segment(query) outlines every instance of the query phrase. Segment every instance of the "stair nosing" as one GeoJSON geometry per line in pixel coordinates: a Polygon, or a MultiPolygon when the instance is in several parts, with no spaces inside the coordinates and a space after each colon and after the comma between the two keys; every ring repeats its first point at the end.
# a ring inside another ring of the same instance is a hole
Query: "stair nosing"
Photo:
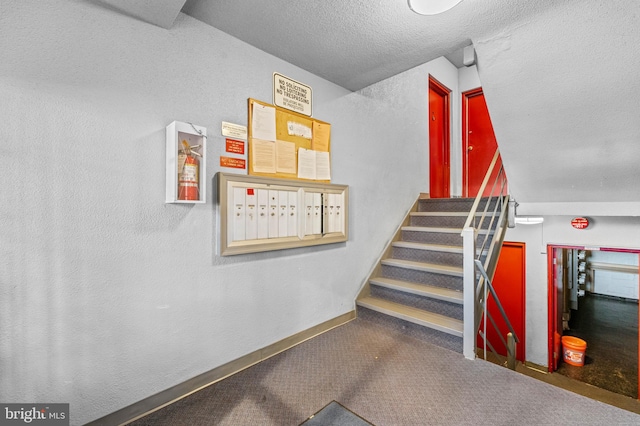
{"type": "Polygon", "coordinates": [[[464,228],[444,227],[434,227],[412,226],[404,226],[400,229],[404,231],[425,232],[431,232],[452,233],[461,233],[464,228]]]}
{"type": "Polygon", "coordinates": [[[437,264],[422,262],[411,261],[400,259],[389,258],[381,260],[381,263],[385,265],[426,272],[430,272],[459,277],[463,277],[463,268],[455,266],[437,264]]]}
{"type": "Polygon", "coordinates": [[[369,280],[370,284],[420,296],[431,298],[458,304],[463,304],[463,297],[462,292],[442,287],[432,286],[433,285],[415,283],[382,277],[376,277],[369,280]]]}
{"type": "Polygon", "coordinates": [[[357,305],[388,315],[443,332],[458,337],[463,337],[463,322],[453,318],[407,306],[401,304],[369,296],[367,296],[357,301],[357,305]]]}
{"type": "MultiPolygon", "coordinates": [[[[468,217],[470,212],[460,211],[454,211],[450,212],[442,211],[428,211],[426,212],[410,212],[410,216],[435,217],[468,217]]],[[[488,213],[484,216],[495,216],[499,215],[499,211],[495,214],[491,213],[488,213]]],[[[481,212],[477,212],[474,216],[481,216],[484,214],[481,212]]]]}

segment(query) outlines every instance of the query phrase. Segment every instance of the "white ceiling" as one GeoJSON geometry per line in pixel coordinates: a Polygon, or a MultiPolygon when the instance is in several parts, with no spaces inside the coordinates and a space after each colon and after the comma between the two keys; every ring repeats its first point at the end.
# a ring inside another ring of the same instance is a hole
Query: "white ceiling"
{"type": "Polygon", "coordinates": [[[477,53],[478,70],[513,193],[519,201],[537,203],[627,201],[640,203],[640,85],[637,75],[640,68],[640,0],[603,0],[465,0],[451,10],[437,16],[420,16],[410,10],[405,0],[145,0],[134,2],[123,0],[96,0],[167,29],[181,11],[252,45],[350,90],[355,91],[443,55],[460,67],[462,47],[473,43],[477,53]]]}

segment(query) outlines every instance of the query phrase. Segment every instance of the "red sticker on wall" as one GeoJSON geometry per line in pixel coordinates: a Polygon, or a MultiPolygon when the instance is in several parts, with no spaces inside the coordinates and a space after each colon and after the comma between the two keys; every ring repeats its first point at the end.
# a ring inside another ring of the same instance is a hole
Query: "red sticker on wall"
{"type": "Polygon", "coordinates": [[[247,195],[255,195],[254,193],[254,189],[252,188],[248,188],[247,191],[247,195]]]}
{"type": "Polygon", "coordinates": [[[226,139],[226,152],[232,153],[243,154],[245,153],[245,145],[244,141],[237,140],[231,139],[226,139]]]}
{"type": "Polygon", "coordinates": [[[581,230],[586,228],[589,226],[589,222],[588,218],[582,217],[578,217],[573,219],[572,218],[571,224],[575,229],[579,229],[581,230]]]}
{"type": "Polygon", "coordinates": [[[240,159],[231,157],[220,156],[220,166],[225,167],[243,169],[247,168],[246,167],[246,162],[244,159],[240,159]]]}

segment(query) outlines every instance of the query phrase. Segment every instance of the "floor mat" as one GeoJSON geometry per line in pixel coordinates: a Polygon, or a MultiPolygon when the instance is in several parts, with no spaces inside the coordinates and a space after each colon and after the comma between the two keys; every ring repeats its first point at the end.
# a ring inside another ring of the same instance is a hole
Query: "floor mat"
{"type": "Polygon", "coordinates": [[[336,401],[332,401],[318,412],[300,425],[303,426],[374,426],[336,401]]]}

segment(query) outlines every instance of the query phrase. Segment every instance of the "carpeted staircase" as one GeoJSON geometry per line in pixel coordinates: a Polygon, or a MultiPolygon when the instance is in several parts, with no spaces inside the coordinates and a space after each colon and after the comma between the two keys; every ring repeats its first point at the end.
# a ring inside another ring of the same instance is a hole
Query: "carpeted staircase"
{"type": "Polygon", "coordinates": [[[407,331],[416,336],[446,348],[462,353],[463,311],[463,261],[461,232],[474,200],[465,198],[447,199],[436,199],[420,198],[392,241],[357,299],[358,316],[407,331]]]}

